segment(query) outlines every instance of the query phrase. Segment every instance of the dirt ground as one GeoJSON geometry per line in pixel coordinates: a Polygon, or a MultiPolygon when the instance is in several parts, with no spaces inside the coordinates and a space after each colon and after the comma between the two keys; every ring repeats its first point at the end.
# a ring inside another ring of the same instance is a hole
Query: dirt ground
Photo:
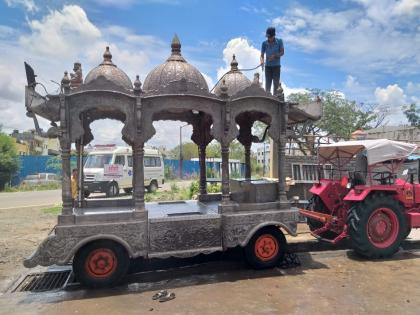
{"type": "Polygon", "coordinates": [[[29,256],[37,247],[40,242],[45,238],[56,223],[57,215],[46,214],[38,208],[22,208],[24,209],[4,210],[0,209],[0,292],[5,291],[21,274],[28,270],[22,264],[23,258],[29,256]]]}

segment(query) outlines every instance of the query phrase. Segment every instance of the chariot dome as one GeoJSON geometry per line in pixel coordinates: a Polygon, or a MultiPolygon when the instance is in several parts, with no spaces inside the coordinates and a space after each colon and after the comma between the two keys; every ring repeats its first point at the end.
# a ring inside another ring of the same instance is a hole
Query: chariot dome
{"type": "Polygon", "coordinates": [[[186,61],[181,54],[181,44],[177,35],[175,35],[172,41],[171,46],[172,53],[165,63],[158,66],[148,74],[144,82],[143,89],[145,93],[156,94],[170,94],[176,91],[181,91],[185,93],[197,94],[206,94],[209,90],[206,81],[200,71],[186,61]]]}
{"type": "Polygon", "coordinates": [[[251,81],[239,70],[237,60],[234,54],[231,63],[231,70],[223,76],[221,80],[217,84],[215,88],[214,93],[219,97],[222,93],[221,87],[224,83],[227,88],[227,92],[229,96],[232,96],[246,88],[251,85],[251,81]]]}
{"type": "Polygon", "coordinates": [[[96,84],[100,85],[100,81],[104,80],[112,83],[122,89],[129,91],[133,89],[133,86],[131,81],[127,74],[116,66],[112,61],[112,55],[110,52],[109,47],[106,47],[106,50],[103,55],[104,59],[102,63],[98,66],[90,71],[87,75],[85,79],[84,84],[96,84]]]}

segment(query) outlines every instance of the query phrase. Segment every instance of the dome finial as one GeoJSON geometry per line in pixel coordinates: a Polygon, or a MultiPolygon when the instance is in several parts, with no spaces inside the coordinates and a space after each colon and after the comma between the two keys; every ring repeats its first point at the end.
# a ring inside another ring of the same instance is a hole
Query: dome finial
{"type": "Polygon", "coordinates": [[[228,85],[227,87],[226,82],[224,78],[222,81],[222,84],[220,88],[221,93],[220,94],[221,97],[225,98],[229,96],[228,93],[228,85]]]}
{"type": "Polygon", "coordinates": [[[139,75],[136,75],[136,80],[134,82],[134,93],[136,94],[140,94],[142,92],[141,88],[142,84],[139,78],[139,75]]]}
{"type": "Polygon", "coordinates": [[[103,60],[102,64],[114,65],[113,64],[112,59],[112,54],[110,52],[109,46],[106,46],[106,49],[103,55],[104,60],[103,60]]]}
{"type": "Polygon", "coordinates": [[[231,65],[231,71],[238,71],[238,62],[237,62],[235,54],[233,54],[233,58],[230,65],[231,65]]]}
{"type": "Polygon", "coordinates": [[[172,51],[172,55],[177,54],[175,55],[180,55],[181,53],[181,44],[179,39],[177,35],[178,34],[174,34],[174,36],[172,40],[171,47],[172,51]]]}

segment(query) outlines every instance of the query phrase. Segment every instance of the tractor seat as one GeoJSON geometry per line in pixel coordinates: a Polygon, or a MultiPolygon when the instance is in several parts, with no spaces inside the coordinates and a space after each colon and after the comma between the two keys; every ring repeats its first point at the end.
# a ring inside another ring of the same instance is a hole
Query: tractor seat
{"type": "Polygon", "coordinates": [[[353,186],[360,185],[366,185],[366,173],[358,171],[355,171],[353,174],[353,186]]]}

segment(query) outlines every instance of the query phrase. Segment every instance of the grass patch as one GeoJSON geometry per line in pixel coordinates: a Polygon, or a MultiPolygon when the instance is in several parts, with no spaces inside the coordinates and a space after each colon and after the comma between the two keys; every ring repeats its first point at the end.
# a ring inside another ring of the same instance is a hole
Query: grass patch
{"type": "Polygon", "coordinates": [[[55,205],[51,207],[41,209],[42,212],[46,214],[50,214],[57,215],[61,213],[62,209],[62,205],[61,204],[59,205],[55,205]]]}
{"type": "MultiPolygon", "coordinates": [[[[145,193],[145,201],[148,202],[169,201],[182,200],[187,200],[196,199],[199,192],[199,185],[198,181],[193,181],[188,188],[180,188],[176,183],[172,183],[170,191],[158,191],[151,193],[145,193]]],[[[214,193],[221,192],[221,184],[208,184],[207,189],[208,193],[214,193]]]]}

